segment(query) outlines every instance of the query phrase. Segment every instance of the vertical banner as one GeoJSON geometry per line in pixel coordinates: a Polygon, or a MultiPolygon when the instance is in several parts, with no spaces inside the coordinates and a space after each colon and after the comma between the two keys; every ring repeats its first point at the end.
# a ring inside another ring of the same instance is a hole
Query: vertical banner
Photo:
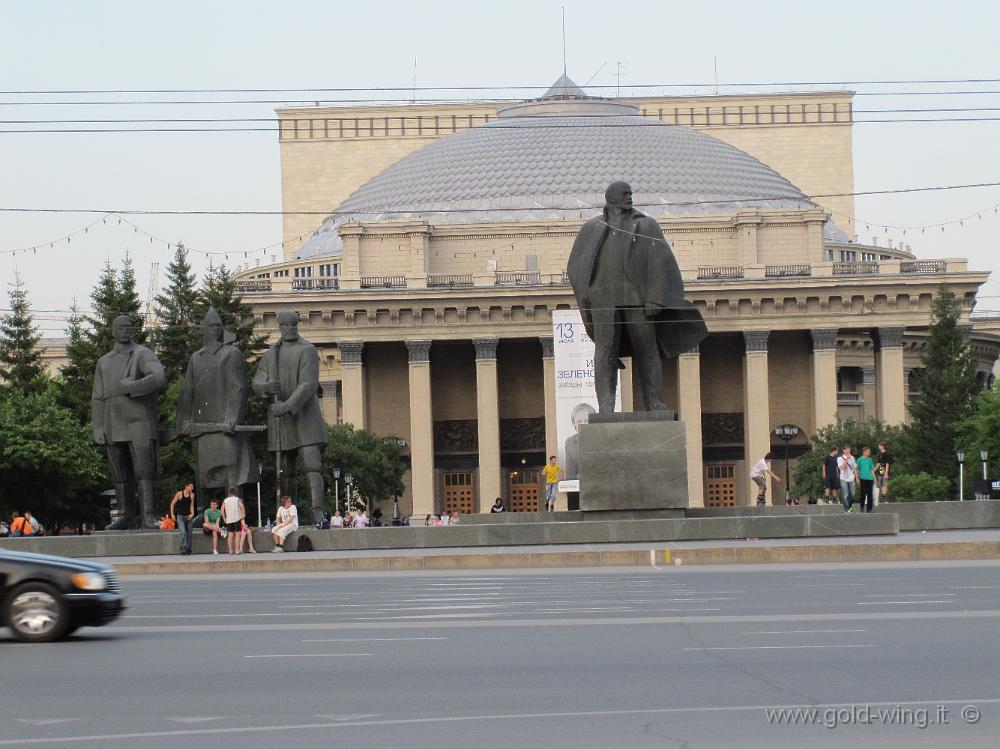
{"type": "MultiPolygon", "coordinates": [[[[559,492],[579,492],[579,465],[578,428],[580,424],[586,424],[590,414],[597,412],[597,401],[594,380],[594,343],[587,334],[579,310],[558,310],[553,313],[553,340],[554,344],[556,427],[558,448],[557,458],[565,473],[564,479],[559,482],[559,492]]],[[[616,397],[616,410],[620,410],[621,404],[620,382],[616,397]]]]}

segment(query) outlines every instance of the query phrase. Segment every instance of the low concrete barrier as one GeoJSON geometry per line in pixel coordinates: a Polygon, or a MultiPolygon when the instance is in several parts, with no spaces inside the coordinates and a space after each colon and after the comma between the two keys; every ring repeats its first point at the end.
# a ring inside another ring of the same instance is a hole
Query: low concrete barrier
{"type": "MultiPolygon", "coordinates": [[[[660,542],[757,538],[803,538],[837,536],[891,535],[898,533],[897,517],[891,514],[841,514],[826,515],[792,515],[678,519],[659,519],[508,524],[472,524],[447,527],[393,527],[327,530],[304,528],[289,537],[286,546],[294,550],[299,535],[308,535],[316,551],[377,550],[581,544],[660,542]]],[[[176,532],[147,531],[131,533],[101,533],[90,536],[76,536],[6,539],[0,540],[0,547],[77,557],[162,555],[177,553],[178,537],[176,532]]],[[[196,554],[210,553],[210,538],[196,530],[192,546],[196,554]]],[[[258,531],[253,535],[257,551],[270,551],[273,546],[270,533],[258,531]]],[[[225,540],[219,539],[220,552],[225,552],[225,540]]]]}
{"type": "Polygon", "coordinates": [[[898,514],[900,531],[977,529],[1000,528],[1000,501],[981,501],[903,502],[890,502],[879,504],[876,514],[898,514]]]}

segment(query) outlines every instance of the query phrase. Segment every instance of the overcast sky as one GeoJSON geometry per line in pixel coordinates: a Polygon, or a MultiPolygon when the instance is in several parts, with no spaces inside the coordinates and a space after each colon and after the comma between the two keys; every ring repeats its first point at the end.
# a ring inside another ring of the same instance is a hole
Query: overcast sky
{"type": "MultiPolygon", "coordinates": [[[[0,90],[125,89],[407,87],[416,73],[417,86],[548,86],[562,70],[561,7],[566,6],[568,74],[578,82],[616,84],[619,61],[623,95],[637,93],[628,84],[712,83],[715,57],[723,93],[741,92],[725,85],[745,82],[1000,79],[996,34],[1000,26],[1000,2],[841,2],[834,5],[792,2],[611,4],[573,0],[470,3],[383,0],[377,3],[300,0],[293,2],[135,2],[4,2],[0,32],[0,90]]],[[[242,133],[0,133],[0,207],[175,210],[280,210],[279,150],[274,132],[242,133]]],[[[9,281],[17,269],[26,281],[35,310],[65,310],[76,296],[84,307],[105,258],[117,264],[127,250],[133,256],[144,298],[152,260],[161,261],[160,279],[173,251],[112,220],[49,250],[48,243],[99,218],[88,214],[0,213],[0,251],[42,244],[37,253],[0,254],[0,280],[9,281]]],[[[977,122],[860,124],[854,126],[855,180],[859,191],[1000,181],[1000,119],[977,122]]],[[[941,229],[889,230],[888,236],[911,243],[918,257],[968,256],[974,269],[998,270],[1000,187],[857,199],[857,216],[874,224],[859,237],[868,242],[884,225],[936,225],[984,210],[982,216],[941,229]]],[[[233,117],[272,117],[275,104],[216,105],[28,106],[25,101],[140,100],[152,95],[0,95],[1,120],[233,117]]],[[[231,251],[232,265],[248,250],[281,241],[279,217],[137,217],[131,219],[146,233],[196,248],[231,251]]],[[[977,109],[970,112],[891,114],[882,118],[1000,117],[1000,81],[937,85],[851,86],[858,91],[982,91],[998,93],[857,97],[855,109],[977,109]]],[[[981,294],[980,309],[1000,309],[1000,281],[991,281],[981,294]]],[[[40,322],[47,335],[59,335],[63,322],[40,322]]],[[[0,131],[41,126],[0,123],[0,131]]],[[[273,99],[288,95],[260,94],[242,98],[273,99]]],[[[236,93],[200,97],[238,99],[236,93]]],[[[191,94],[158,97],[192,100],[191,94]]],[[[201,272],[206,258],[192,258],[201,272]]]]}

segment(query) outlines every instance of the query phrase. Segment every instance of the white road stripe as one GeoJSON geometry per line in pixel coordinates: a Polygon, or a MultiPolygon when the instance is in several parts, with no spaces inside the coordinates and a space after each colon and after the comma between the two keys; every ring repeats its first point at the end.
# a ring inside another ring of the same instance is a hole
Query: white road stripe
{"type": "Polygon", "coordinates": [[[950,593],[941,593],[929,594],[925,593],[915,594],[897,594],[865,594],[866,597],[893,597],[900,598],[923,597],[950,596],[955,596],[958,594],[950,593]]]}
{"type": "Polygon", "coordinates": [[[318,639],[303,639],[302,643],[351,642],[384,642],[407,641],[440,641],[450,639],[446,637],[402,637],[400,638],[340,638],[318,639]]]}
{"type": "Polygon", "coordinates": [[[827,649],[850,648],[875,648],[874,644],[853,644],[849,645],[790,645],[768,646],[745,646],[723,647],[687,647],[683,649],[686,651],[747,650],[799,649],[827,649]]]}
{"type": "Polygon", "coordinates": [[[332,657],[365,657],[372,656],[372,653],[311,653],[307,654],[299,653],[294,654],[258,654],[244,655],[243,657],[247,659],[282,658],[300,658],[304,657],[309,658],[332,657]]]}
{"type": "Polygon", "coordinates": [[[885,601],[863,602],[857,602],[857,605],[917,605],[943,603],[955,603],[955,601],[947,600],[921,600],[917,601],[885,601]]]}
{"type": "Polygon", "coordinates": [[[862,633],[868,631],[864,629],[827,629],[825,630],[796,630],[774,631],[746,632],[740,634],[745,635],[771,635],[794,634],[802,634],[853,633],[862,633]]]}

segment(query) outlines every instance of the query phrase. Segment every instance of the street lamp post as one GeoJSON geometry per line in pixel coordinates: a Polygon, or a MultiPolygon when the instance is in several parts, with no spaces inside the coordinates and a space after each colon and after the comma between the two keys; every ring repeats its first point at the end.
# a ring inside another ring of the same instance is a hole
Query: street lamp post
{"type": "Polygon", "coordinates": [[[349,473],[345,475],[345,481],[347,485],[347,492],[346,507],[348,512],[351,511],[352,503],[353,496],[352,487],[354,480],[353,475],[349,473]]]}
{"type": "Polygon", "coordinates": [[[257,510],[258,520],[257,527],[263,527],[261,512],[261,483],[260,479],[262,474],[263,466],[258,463],[257,498],[257,510]]]}
{"type": "Polygon", "coordinates": [[[790,477],[789,454],[789,441],[799,434],[800,430],[797,426],[790,424],[784,424],[774,428],[774,434],[782,440],[784,444],[785,482],[786,505],[790,504],[790,477]]]}
{"type": "Polygon", "coordinates": [[[988,480],[987,470],[988,452],[986,449],[980,449],[980,457],[982,465],[983,481],[988,480]]]}
{"type": "Polygon", "coordinates": [[[958,484],[959,498],[958,496],[959,501],[964,501],[964,474],[965,450],[958,450],[956,453],[956,457],[959,465],[958,484]]]}
{"type": "Polygon", "coordinates": [[[333,467],[333,474],[335,481],[335,511],[339,511],[339,481],[341,474],[341,469],[338,467],[333,467]]]}

